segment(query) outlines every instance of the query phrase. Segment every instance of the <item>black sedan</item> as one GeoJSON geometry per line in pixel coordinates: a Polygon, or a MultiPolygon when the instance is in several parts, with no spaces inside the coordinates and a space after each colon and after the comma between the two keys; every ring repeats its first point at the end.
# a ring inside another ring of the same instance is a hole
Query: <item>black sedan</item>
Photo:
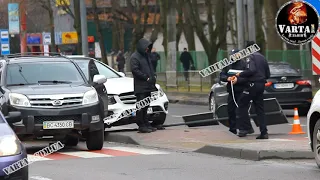
{"type": "MultiPolygon", "coordinates": [[[[297,107],[300,115],[305,116],[308,112],[313,98],[311,81],[304,78],[301,73],[297,69],[293,68],[290,64],[281,62],[269,62],[269,65],[271,73],[271,77],[267,81],[265,87],[264,98],[276,98],[283,109],[292,109],[297,107]]],[[[228,95],[226,87],[226,83],[220,81],[218,76],[215,84],[211,88],[209,95],[209,110],[215,112],[216,108],[219,105],[227,103],[227,99],[228,95]]]]}

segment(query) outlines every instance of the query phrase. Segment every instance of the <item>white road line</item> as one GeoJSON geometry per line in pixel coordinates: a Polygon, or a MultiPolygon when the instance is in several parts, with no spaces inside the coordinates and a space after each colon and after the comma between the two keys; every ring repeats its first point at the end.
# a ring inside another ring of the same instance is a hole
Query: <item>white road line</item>
{"type": "Polygon", "coordinates": [[[294,141],[296,140],[283,139],[266,139],[269,141],[281,141],[279,142],[286,141],[294,141]]]}
{"type": "Polygon", "coordinates": [[[170,153],[166,152],[150,149],[139,148],[129,147],[110,147],[106,148],[109,149],[123,151],[135,153],[146,155],[162,154],[168,154],[170,153]]]}
{"type": "Polygon", "coordinates": [[[173,117],[180,118],[184,116],[176,115],[169,115],[173,117]]]}
{"type": "Polygon", "coordinates": [[[53,179],[45,178],[47,177],[37,176],[32,176],[29,178],[36,180],[51,180],[53,179]]]}
{"type": "MultiPolygon", "coordinates": [[[[300,126],[308,126],[306,125],[300,124],[300,126]]],[[[292,124],[287,124],[290,125],[294,125],[292,124]]]]}
{"type": "Polygon", "coordinates": [[[104,154],[96,153],[89,152],[83,151],[79,151],[77,152],[59,152],[59,154],[63,154],[67,155],[76,156],[82,158],[91,158],[106,157],[115,157],[113,156],[104,154]]]}
{"type": "Polygon", "coordinates": [[[40,161],[53,160],[51,159],[39,156],[32,155],[28,154],[27,157],[29,162],[40,161]]]}

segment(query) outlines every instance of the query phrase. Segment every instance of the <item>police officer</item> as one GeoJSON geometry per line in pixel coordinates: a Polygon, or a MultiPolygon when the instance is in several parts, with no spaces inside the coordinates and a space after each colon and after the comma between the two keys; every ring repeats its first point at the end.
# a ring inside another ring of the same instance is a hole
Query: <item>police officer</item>
{"type": "MultiPolygon", "coordinates": [[[[259,122],[260,132],[261,134],[255,139],[268,139],[268,132],[265,120],[264,106],[264,102],[263,95],[266,81],[270,76],[270,71],[267,60],[265,58],[261,53],[257,52],[250,55],[247,59],[246,57],[247,63],[247,69],[244,71],[235,75],[239,78],[243,78],[241,77],[247,78],[248,82],[247,83],[247,88],[243,92],[239,100],[239,121],[240,125],[238,137],[245,137],[248,133],[247,129],[248,129],[246,122],[250,121],[250,116],[249,118],[248,111],[251,99],[252,100],[257,116],[259,122]]],[[[249,41],[246,48],[256,43],[249,41]]]]}
{"type": "MultiPolygon", "coordinates": [[[[226,67],[221,71],[220,76],[220,81],[227,82],[227,90],[229,94],[228,97],[228,113],[229,119],[228,117],[229,125],[229,131],[233,133],[233,134],[237,134],[237,124],[236,117],[237,105],[234,103],[237,102],[245,87],[245,83],[248,82],[243,78],[239,77],[238,79],[237,77],[237,83],[233,85],[233,91],[232,93],[231,85],[231,81],[233,74],[228,73],[229,69],[238,70],[245,70],[247,65],[245,59],[241,59],[226,67]]],[[[254,131],[252,127],[250,120],[246,126],[250,128],[248,129],[247,129],[249,134],[254,133],[254,131]]],[[[237,49],[233,49],[230,55],[232,55],[240,51],[237,49]]]]}

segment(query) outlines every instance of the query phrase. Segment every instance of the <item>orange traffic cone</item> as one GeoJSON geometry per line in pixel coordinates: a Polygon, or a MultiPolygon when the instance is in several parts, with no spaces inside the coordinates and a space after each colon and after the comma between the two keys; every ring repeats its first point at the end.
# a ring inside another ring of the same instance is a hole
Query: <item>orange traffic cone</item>
{"type": "Polygon", "coordinates": [[[288,134],[305,134],[305,131],[304,133],[301,127],[300,122],[300,121],[298,113],[298,108],[294,108],[294,118],[292,127],[292,131],[288,134]]]}

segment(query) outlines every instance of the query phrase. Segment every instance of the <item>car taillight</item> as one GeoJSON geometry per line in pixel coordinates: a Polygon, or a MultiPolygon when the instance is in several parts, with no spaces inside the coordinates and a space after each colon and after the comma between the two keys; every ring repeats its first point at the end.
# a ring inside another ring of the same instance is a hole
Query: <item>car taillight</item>
{"type": "Polygon", "coordinates": [[[272,85],[272,82],[269,82],[265,83],[265,86],[267,87],[272,85]]]}
{"type": "Polygon", "coordinates": [[[296,84],[301,85],[311,85],[311,81],[307,80],[300,80],[296,82],[296,84]]]}

